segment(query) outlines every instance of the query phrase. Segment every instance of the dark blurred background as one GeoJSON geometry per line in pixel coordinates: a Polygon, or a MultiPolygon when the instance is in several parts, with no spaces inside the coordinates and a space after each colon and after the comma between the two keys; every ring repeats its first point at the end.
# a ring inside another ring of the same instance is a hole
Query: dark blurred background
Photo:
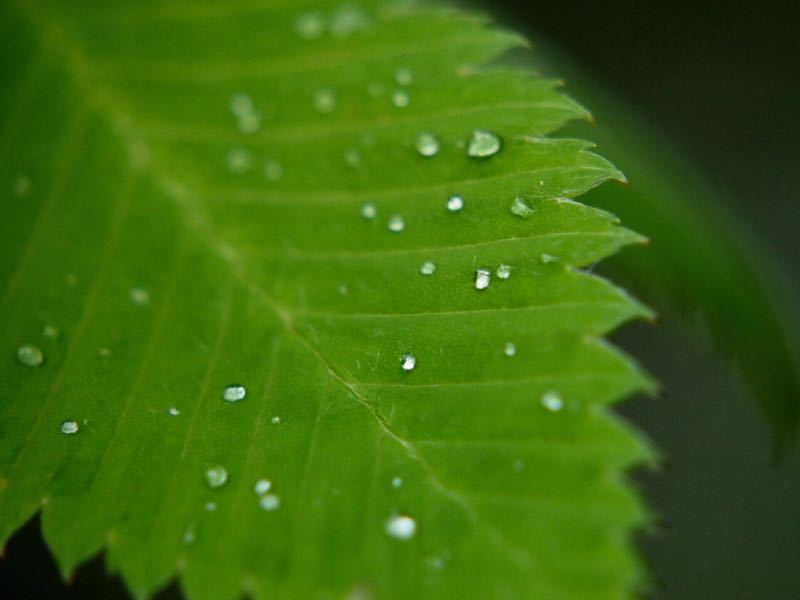
{"type": "MultiPolygon", "coordinates": [[[[792,283],[800,282],[800,171],[795,140],[800,137],[800,2],[603,2],[494,0],[483,4],[518,29],[524,23],[554,43],[641,112],[699,165],[727,196],[744,225],[787,272],[792,283]]],[[[663,518],[657,531],[641,535],[638,542],[654,575],[653,597],[661,599],[800,599],[800,453],[795,447],[780,466],[770,462],[771,441],[764,423],[736,373],[717,357],[706,339],[691,346],[669,316],[657,327],[635,324],[615,338],[665,384],[666,395],[659,399],[638,399],[621,411],[643,429],[668,459],[662,472],[633,474],[648,503],[663,518]]],[[[100,559],[80,569],[70,586],[64,586],[41,540],[37,521],[13,537],[0,564],[0,598],[126,598],[120,580],[106,576],[100,559]]],[[[177,597],[175,588],[162,596],[177,597]]]]}

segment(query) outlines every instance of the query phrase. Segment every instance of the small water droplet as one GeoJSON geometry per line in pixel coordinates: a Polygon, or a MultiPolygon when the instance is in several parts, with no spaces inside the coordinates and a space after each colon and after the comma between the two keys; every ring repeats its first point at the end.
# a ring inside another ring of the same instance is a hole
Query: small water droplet
{"type": "Polygon", "coordinates": [[[213,512],[217,510],[217,505],[214,501],[210,501],[205,503],[205,510],[208,512],[213,512]]]}
{"type": "Polygon", "coordinates": [[[209,487],[213,489],[222,487],[227,482],[228,476],[227,470],[222,465],[216,465],[207,469],[205,473],[206,481],[209,487]]]}
{"type": "Polygon", "coordinates": [[[44,358],[44,354],[38,346],[31,344],[25,344],[17,348],[17,360],[23,365],[29,367],[37,367],[43,364],[44,358]]]}
{"type": "Polygon", "coordinates": [[[148,291],[143,288],[138,287],[130,289],[130,298],[133,303],[139,306],[144,306],[149,304],[150,300],[150,296],[148,291]]]}
{"type": "Polygon", "coordinates": [[[353,5],[343,5],[333,13],[330,30],[333,37],[340,38],[345,38],[356,32],[366,29],[370,23],[370,18],[360,7],[353,5]]]}
{"type": "Polygon", "coordinates": [[[424,157],[432,157],[439,153],[440,145],[438,138],[432,132],[423,132],[418,135],[416,143],[416,148],[419,154],[424,157]]]}
{"type": "Polygon", "coordinates": [[[471,135],[467,147],[467,152],[468,156],[476,158],[486,158],[494,155],[498,153],[502,146],[502,142],[499,136],[491,131],[483,130],[475,130],[471,135]]]}
{"type": "Polygon", "coordinates": [[[247,149],[239,147],[229,149],[227,156],[227,166],[230,171],[236,174],[242,174],[248,171],[252,168],[252,155],[247,149]]]}
{"type": "Polygon", "coordinates": [[[351,168],[356,168],[360,166],[362,162],[362,156],[360,152],[356,149],[350,149],[345,152],[344,159],[346,165],[351,168]]]}
{"type": "Polygon", "coordinates": [[[403,371],[409,372],[415,369],[416,365],[416,356],[410,353],[405,353],[401,358],[401,367],[403,371]]]}
{"type": "Polygon", "coordinates": [[[245,387],[241,385],[236,384],[232,384],[227,386],[223,390],[223,400],[230,402],[237,402],[242,400],[245,398],[247,391],[245,387]]]}
{"type": "Polygon", "coordinates": [[[31,193],[32,189],[32,185],[31,181],[27,176],[23,175],[19,175],[15,180],[13,189],[14,191],[14,195],[18,197],[23,197],[27,196],[31,193]]]}
{"type": "Polygon", "coordinates": [[[480,290],[484,290],[489,287],[491,280],[491,271],[487,269],[481,269],[476,269],[475,282],[475,289],[480,290]]]}
{"type": "Polygon", "coordinates": [[[264,174],[267,180],[273,182],[277,181],[281,179],[283,175],[283,168],[280,162],[273,160],[267,160],[264,165],[264,174]]]}
{"type": "Polygon", "coordinates": [[[403,90],[395,90],[392,95],[392,103],[395,107],[400,108],[404,108],[409,106],[411,100],[410,95],[407,91],[403,90]]]}
{"type": "Polygon", "coordinates": [[[262,510],[269,511],[273,511],[279,509],[281,504],[280,499],[277,495],[273,494],[266,494],[261,496],[259,500],[259,505],[262,510]]]}
{"type": "Polygon", "coordinates": [[[509,279],[512,269],[509,265],[502,264],[497,268],[496,273],[497,277],[504,280],[509,279]]]}
{"type": "Polygon", "coordinates": [[[420,269],[420,273],[424,275],[430,275],[434,274],[437,268],[436,264],[430,261],[426,261],[421,265],[420,269]]]}
{"type": "Polygon", "coordinates": [[[403,515],[393,515],[385,522],[385,532],[392,537],[401,540],[409,540],[415,536],[417,527],[416,521],[411,517],[403,515]]]}
{"type": "Polygon", "coordinates": [[[515,355],[516,353],[516,345],[512,342],[506,342],[504,346],[504,350],[503,350],[505,355],[510,357],[515,355]]]}
{"type": "Polygon", "coordinates": [[[513,202],[511,206],[510,211],[514,215],[524,219],[528,219],[535,213],[534,209],[530,207],[524,199],[520,197],[516,197],[513,202]]]}
{"type": "Polygon", "coordinates": [[[43,327],[42,334],[45,337],[54,340],[59,338],[60,332],[59,328],[51,324],[47,324],[43,327]]]}
{"type": "Polygon", "coordinates": [[[315,91],[313,97],[313,105],[316,111],[322,114],[330,114],[336,109],[338,101],[337,96],[334,90],[326,87],[327,88],[321,88],[315,91]]]}
{"type": "Polygon", "coordinates": [[[181,413],[179,409],[173,406],[168,409],[168,414],[171,416],[179,416],[181,413]]]}
{"type": "Polygon", "coordinates": [[[242,133],[247,135],[255,133],[261,128],[261,115],[257,112],[249,112],[249,113],[239,116],[237,122],[239,131],[242,133]]]}
{"type": "Polygon", "coordinates": [[[236,93],[231,96],[229,103],[229,107],[233,115],[237,117],[241,117],[244,115],[250,114],[253,110],[254,106],[252,99],[247,93],[236,93]]]}
{"type": "Polygon", "coordinates": [[[274,425],[278,425],[281,423],[281,419],[280,417],[276,415],[271,418],[271,423],[274,425]]]}
{"type": "Polygon", "coordinates": [[[186,528],[182,538],[182,540],[185,545],[189,545],[193,544],[196,540],[196,526],[194,523],[190,523],[186,528]]]}
{"type": "Polygon", "coordinates": [[[438,556],[432,556],[426,559],[426,563],[429,568],[435,570],[440,570],[444,567],[444,562],[442,558],[438,556]]]}
{"type": "Polygon", "coordinates": [[[254,486],[254,490],[257,495],[263,495],[267,493],[271,489],[272,485],[271,481],[262,477],[261,479],[257,480],[254,486]]]}
{"type": "Polygon", "coordinates": [[[61,423],[60,430],[62,434],[69,435],[77,434],[79,431],[79,425],[77,421],[73,420],[66,420],[61,423]]]}
{"type": "Polygon", "coordinates": [[[299,16],[295,22],[294,29],[298,36],[307,40],[312,40],[320,38],[324,33],[326,24],[324,16],[318,12],[309,12],[299,16]]]}
{"type": "Polygon", "coordinates": [[[561,397],[558,392],[554,391],[549,391],[542,395],[541,402],[542,406],[548,410],[552,412],[560,411],[563,407],[563,401],[561,397]]]}
{"type": "Polygon", "coordinates": [[[110,349],[105,347],[102,347],[98,349],[98,355],[102,358],[108,358],[110,357],[112,353],[110,349]]]}
{"type": "Polygon", "coordinates": [[[388,222],[388,229],[393,232],[397,233],[402,232],[405,228],[405,221],[401,215],[392,215],[388,222]]]}
{"type": "Polygon", "coordinates": [[[402,485],[402,478],[398,477],[394,477],[392,480],[392,487],[396,488],[400,488],[402,485]]]}
{"type": "Polygon", "coordinates": [[[457,212],[462,210],[464,206],[464,201],[462,197],[458,195],[453,195],[448,198],[446,205],[447,209],[451,212],[457,212]]]}
{"type": "Polygon", "coordinates": [[[362,217],[370,220],[375,219],[377,215],[377,206],[371,202],[367,202],[362,205],[360,211],[362,217]]]}
{"type": "Polygon", "coordinates": [[[540,259],[543,264],[547,264],[558,261],[559,257],[551,255],[546,253],[542,253],[540,257],[540,259]]]}
{"type": "Polygon", "coordinates": [[[395,80],[398,85],[406,86],[413,83],[414,75],[410,69],[406,68],[398,68],[395,73],[395,80]]]}
{"type": "Polygon", "coordinates": [[[518,473],[524,471],[525,465],[523,460],[517,459],[519,460],[515,460],[512,466],[513,470],[518,473]]]}

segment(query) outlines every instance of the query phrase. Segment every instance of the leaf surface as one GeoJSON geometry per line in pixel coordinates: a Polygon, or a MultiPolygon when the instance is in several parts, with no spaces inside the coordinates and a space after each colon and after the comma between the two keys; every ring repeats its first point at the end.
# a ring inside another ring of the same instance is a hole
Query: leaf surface
{"type": "Polygon", "coordinates": [[[2,203],[1,236],[0,538],[5,539],[40,509],[46,539],[65,574],[102,549],[136,597],[148,595],[177,575],[189,598],[337,596],[603,598],[629,594],[643,579],[627,537],[647,516],[621,474],[651,456],[643,441],[608,413],[606,405],[652,385],[631,361],[601,339],[606,332],[649,311],[610,283],[581,269],[642,238],[621,227],[612,215],[570,200],[621,173],[581,141],[548,136],[586,111],[558,91],[556,82],[523,70],[483,65],[522,40],[466,13],[405,3],[363,2],[361,6],[264,0],[259,2],[6,3],[2,9],[2,203]],[[460,211],[447,208],[454,194],[464,200],[460,211]],[[267,494],[254,490],[262,477],[271,483],[267,494]]]}

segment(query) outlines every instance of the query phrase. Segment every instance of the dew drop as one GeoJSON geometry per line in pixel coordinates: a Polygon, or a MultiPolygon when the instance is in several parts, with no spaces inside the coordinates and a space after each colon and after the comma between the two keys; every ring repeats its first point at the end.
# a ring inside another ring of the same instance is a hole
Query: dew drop
{"type": "Polygon", "coordinates": [[[404,108],[409,106],[411,100],[410,95],[407,91],[403,90],[395,90],[392,95],[392,103],[395,107],[400,108],[404,108]]]}
{"type": "Polygon", "coordinates": [[[415,536],[417,527],[416,521],[411,517],[403,515],[393,515],[385,522],[385,532],[390,536],[396,539],[403,540],[409,540],[415,536]]]}
{"type": "Polygon", "coordinates": [[[237,120],[239,131],[244,134],[252,134],[257,132],[261,126],[261,115],[257,112],[250,112],[240,116],[237,120]]]}
{"type": "Polygon", "coordinates": [[[361,165],[362,161],[362,155],[357,149],[351,149],[346,151],[344,157],[344,161],[347,166],[351,168],[357,168],[361,165]]]}
{"type": "Polygon", "coordinates": [[[55,326],[50,324],[46,324],[43,328],[42,335],[47,338],[55,340],[59,337],[60,333],[59,329],[55,326]]]}
{"type": "Polygon", "coordinates": [[[563,401],[560,395],[555,391],[549,391],[542,395],[541,402],[542,406],[548,410],[552,412],[556,412],[560,411],[563,407],[563,401]]]}
{"type": "Polygon", "coordinates": [[[23,175],[19,175],[15,180],[13,188],[15,196],[19,197],[23,197],[27,196],[31,193],[32,189],[32,185],[31,181],[27,176],[23,175]]]}
{"type": "Polygon", "coordinates": [[[413,82],[414,78],[414,74],[410,69],[406,68],[398,68],[395,73],[395,80],[398,85],[405,86],[409,85],[413,82]]]}
{"type": "Polygon", "coordinates": [[[512,342],[506,342],[504,346],[504,350],[503,351],[505,355],[510,357],[515,356],[516,352],[516,347],[514,343],[512,342]]]}
{"type": "Polygon", "coordinates": [[[227,482],[228,476],[227,470],[222,465],[216,465],[207,469],[205,473],[206,482],[210,488],[214,489],[222,487],[227,482]]]}
{"type": "Polygon", "coordinates": [[[271,423],[274,425],[278,425],[281,423],[281,419],[280,417],[276,415],[271,418],[271,423]]]}
{"type": "Polygon", "coordinates": [[[23,365],[29,367],[37,367],[43,364],[44,359],[44,355],[39,347],[31,344],[24,344],[17,349],[17,360],[23,365]]]}
{"type": "Polygon", "coordinates": [[[264,494],[259,500],[259,505],[262,510],[267,511],[274,511],[280,508],[281,503],[280,499],[277,495],[273,494],[264,494]]]}
{"type": "Polygon", "coordinates": [[[323,34],[325,30],[325,18],[320,12],[310,12],[304,14],[297,18],[294,25],[294,29],[298,36],[307,40],[312,40],[320,38],[323,34]]]}
{"type": "Polygon", "coordinates": [[[102,348],[98,348],[98,355],[102,358],[108,358],[110,357],[112,353],[110,349],[105,347],[100,347],[102,348]]]}
{"type": "Polygon", "coordinates": [[[336,108],[338,103],[336,94],[334,90],[330,88],[321,88],[314,92],[313,101],[313,105],[316,111],[322,114],[331,114],[336,108]]]}
{"type": "Polygon", "coordinates": [[[524,471],[525,465],[524,461],[517,459],[519,460],[515,460],[512,466],[513,470],[518,473],[524,471]]]}
{"type": "Polygon", "coordinates": [[[130,289],[130,298],[133,303],[139,306],[145,306],[149,304],[150,300],[150,296],[148,291],[143,288],[138,287],[130,289]]]}
{"type": "Polygon", "coordinates": [[[281,179],[283,175],[283,168],[280,162],[273,160],[267,160],[264,165],[264,175],[268,181],[275,182],[281,179]]]}
{"type": "Polygon", "coordinates": [[[558,261],[559,257],[551,255],[546,253],[542,253],[540,257],[540,259],[543,264],[547,264],[558,261]]]}
{"type": "Polygon", "coordinates": [[[73,435],[78,433],[80,427],[78,422],[73,420],[66,420],[61,423],[60,429],[60,433],[67,435],[73,435]]]}
{"type": "Polygon", "coordinates": [[[401,367],[403,371],[409,372],[415,369],[416,365],[416,356],[410,353],[405,353],[401,358],[401,367]]]}
{"type": "Polygon", "coordinates": [[[333,15],[330,29],[333,36],[339,38],[345,38],[358,31],[366,29],[370,23],[370,17],[360,8],[353,5],[344,5],[336,10],[333,15]]]}
{"type": "Polygon", "coordinates": [[[168,414],[171,416],[179,416],[181,413],[179,409],[173,406],[168,409],[168,414]]]}
{"type": "Polygon", "coordinates": [[[448,198],[446,205],[448,211],[453,212],[457,212],[463,209],[464,205],[464,201],[462,197],[458,195],[453,195],[448,198]]]}
{"type": "Polygon", "coordinates": [[[393,232],[397,233],[402,232],[405,228],[405,221],[401,215],[393,215],[389,218],[388,225],[388,229],[393,232]]]}
{"type": "Polygon", "coordinates": [[[498,153],[502,146],[502,142],[499,136],[491,131],[483,130],[475,130],[471,135],[467,147],[467,152],[468,156],[476,158],[484,158],[492,156],[498,153]]]}
{"type": "Polygon", "coordinates": [[[440,147],[439,139],[431,132],[421,132],[417,138],[416,147],[419,154],[424,157],[432,157],[438,154],[440,147]]]}
{"type": "Polygon", "coordinates": [[[487,269],[477,269],[475,277],[475,289],[479,290],[483,290],[489,287],[491,280],[491,271],[487,269]]]}
{"type": "Polygon", "coordinates": [[[224,401],[231,402],[237,402],[242,400],[245,398],[247,391],[245,387],[241,385],[236,384],[232,384],[224,387],[222,396],[224,401]]]}
{"type": "Polygon", "coordinates": [[[440,570],[444,567],[444,562],[442,558],[438,556],[432,556],[426,559],[426,563],[429,568],[435,570],[440,570]]]}
{"type": "Polygon", "coordinates": [[[239,117],[252,113],[254,106],[252,99],[247,93],[236,93],[231,96],[229,103],[229,108],[234,116],[239,117]]]}
{"type": "Polygon", "coordinates": [[[182,540],[185,545],[189,545],[193,544],[196,540],[196,526],[193,522],[187,526],[183,535],[182,540]]]}
{"type": "Polygon", "coordinates": [[[501,264],[496,270],[496,274],[498,278],[504,280],[509,279],[512,269],[509,265],[501,264]]]}
{"type": "Polygon", "coordinates": [[[369,220],[375,219],[377,215],[377,206],[371,202],[367,202],[362,205],[360,211],[362,217],[369,220]]]}
{"type": "Polygon", "coordinates": [[[205,503],[205,510],[208,512],[213,512],[217,510],[217,505],[214,501],[210,501],[205,503]]]}
{"type": "Polygon", "coordinates": [[[430,261],[426,261],[421,265],[420,269],[420,273],[424,275],[430,275],[434,274],[437,268],[436,264],[430,261]]]}
{"type": "Polygon", "coordinates": [[[529,206],[527,202],[521,197],[516,197],[511,205],[510,212],[516,216],[521,218],[526,219],[530,218],[535,212],[535,210],[529,206]]]}
{"type": "Polygon", "coordinates": [[[242,174],[250,170],[252,166],[252,155],[247,149],[239,147],[229,149],[227,156],[227,166],[230,171],[236,174],[242,174]]]}
{"type": "Polygon", "coordinates": [[[271,489],[272,485],[271,481],[262,477],[261,479],[257,480],[254,486],[254,490],[256,494],[260,496],[265,494],[271,489]]]}
{"type": "Polygon", "coordinates": [[[396,488],[400,488],[401,487],[403,482],[401,477],[394,477],[392,480],[392,487],[396,488]]]}

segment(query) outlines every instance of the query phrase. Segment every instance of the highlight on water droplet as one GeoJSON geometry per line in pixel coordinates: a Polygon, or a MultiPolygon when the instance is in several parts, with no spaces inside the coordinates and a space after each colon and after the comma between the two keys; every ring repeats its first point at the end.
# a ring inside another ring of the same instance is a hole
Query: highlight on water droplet
{"type": "Polygon", "coordinates": [[[370,220],[375,219],[377,215],[377,207],[374,203],[370,202],[366,202],[361,206],[360,213],[363,218],[370,220]]]}
{"type": "Polygon", "coordinates": [[[416,146],[417,152],[424,157],[432,157],[438,154],[440,147],[439,139],[432,132],[422,132],[417,136],[416,146]]]}
{"type": "Polygon", "coordinates": [[[316,111],[322,114],[331,114],[336,108],[338,103],[337,96],[334,90],[325,86],[315,91],[313,97],[313,105],[316,111]]]}
{"type": "Polygon", "coordinates": [[[214,489],[222,487],[227,481],[228,477],[228,473],[224,466],[217,465],[207,468],[205,474],[206,484],[211,488],[214,489]]]}
{"type": "Polygon", "coordinates": [[[387,226],[390,231],[397,233],[402,232],[405,228],[405,221],[401,215],[392,215],[389,219],[387,226]]]}
{"type": "Polygon", "coordinates": [[[150,296],[149,291],[145,289],[140,287],[135,287],[130,290],[130,298],[133,303],[139,306],[144,306],[149,304],[150,300],[150,296]]]}
{"type": "Polygon", "coordinates": [[[401,358],[401,367],[403,371],[409,372],[415,369],[416,365],[416,358],[414,354],[408,353],[404,353],[401,358]]]}
{"type": "Polygon", "coordinates": [[[274,425],[279,425],[281,422],[281,418],[278,416],[276,415],[271,418],[271,423],[274,425]]]}
{"type": "Polygon", "coordinates": [[[386,520],[385,527],[385,532],[391,537],[404,541],[409,540],[415,536],[417,528],[417,522],[412,518],[405,515],[393,515],[386,520]]]}
{"type": "Polygon", "coordinates": [[[283,168],[281,163],[272,159],[270,159],[265,162],[264,167],[264,174],[267,180],[273,182],[277,181],[281,179],[283,175],[283,168]]]}
{"type": "Polygon", "coordinates": [[[179,416],[181,413],[179,409],[173,406],[168,409],[168,414],[171,416],[179,416]]]}
{"type": "Polygon", "coordinates": [[[421,275],[430,275],[434,274],[437,268],[436,264],[431,261],[426,261],[421,265],[420,270],[421,275]]]}
{"type": "Polygon", "coordinates": [[[407,68],[398,68],[395,72],[395,80],[398,85],[405,86],[409,85],[413,83],[414,75],[412,71],[407,68]]]}
{"type": "Polygon", "coordinates": [[[254,490],[256,494],[260,496],[265,494],[271,489],[272,485],[271,481],[265,478],[262,478],[257,480],[254,486],[254,490]]]}
{"type": "Polygon", "coordinates": [[[61,434],[69,435],[78,434],[80,426],[78,422],[74,420],[66,420],[61,423],[60,430],[61,434]]]}
{"type": "Polygon", "coordinates": [[[472,132],[467,145],[467,152],[468,156],[476,158],[486,158],[495,155],[501,150],[502,144],[501,138],[496,134],[490,131],[478,129],[472,132]]]}
{"type": "Polygon", "coordinates": [[[273,511],[279,509],[281,504],[280,499],[277,495],[268,493],[260,497],[259,501],[259,505],[262,510],[267,511],[273,511]]]}
{"type": "Polygon", "coordinates": [[[501,264],[496,270],[496,274],[498,278],[504,280],[509,279],[512,269],[509,265],[501,264]]]}
{"type": "Polygon", "coordinates": [[[236,174],[242,174],[248,171],[252,168],[252,156],[249,150],[241,147],[237,147],[229,149],[227,156],[227,166],[230,171],[236,174]]]}
{"type": "Polygon", "coordinates": [[[37,367],[43,364],[44,359],[44,355],[42,351],[38,346],[31,344],[25,344],[17,348],[17,353],[16,353],[18,361],[23,365],[29,367],[37,367]]]}
{"type": "Polygon", "coordinates": [[[324,34],[326,25],[325,18],[322,13],[316,12],[309,12],[301,15],[297,18],[294,24],[294,29],[297,35],[302,38],[308,40],[318,39],[324,34]]]}
{"type": "Polygon", "coordinates": [[[15,196],[19,197],[23,197],[27,196],[31,193],[32,189],[32,183],[30,179],[25,175],[20,175],[15,178],[13,189],[15,196]]]}
{"type": "Polygon", "coordinates": [[[243,400],[246,396],[247,391],[245,387],[241,385],[236,384],[232,384],[224,387],[222,396],[224,401],[231,402],[237,402],[243,400]]]}
{"type": "Polygon", "coordinates": [[[409,106],[411,99],[410,94],[406,91],[401,89],[399,90],[395,90],[392,95],[392,103],[395,107],[400,108],[404,108],[409,106]]]}
{"type": "Polygon", "coordinates": [[[476,290],[484,290],[489,287],[491,280],[491,271],[483,268],[478,268],[475,273],[475,281],[474,285],[476,290]]]}
{"type": "Polygon", "coordinates": [[[559,412],[563,407],[564,403],[559,393],[551,390],[544,393],[541,399],[541,403],[544,408],[552,412],[559,412]]]}
{"type": "Polygon", "coordinates": [[[520,197],[516,197],[512,203],[510,211],[514,215],[524,219],[530,218],[535,212],[535,210],[529,206],[525,199],[520,197]]]}
{"type": "Polygon", "coordinates": [[[464,202],[463,198],[459,195],[453,195],[448,198],[446,205],[447,210],[451,212],[457,212],[462,210],[464,206],[464,202]]]}
{"type": "Polygon", "coordinates": [[[512,341],[511,343],[510,341],[505,343],[503,351],[505,355],[511,357],[515,355],[516,353],[516,346],[512,341]]]}

